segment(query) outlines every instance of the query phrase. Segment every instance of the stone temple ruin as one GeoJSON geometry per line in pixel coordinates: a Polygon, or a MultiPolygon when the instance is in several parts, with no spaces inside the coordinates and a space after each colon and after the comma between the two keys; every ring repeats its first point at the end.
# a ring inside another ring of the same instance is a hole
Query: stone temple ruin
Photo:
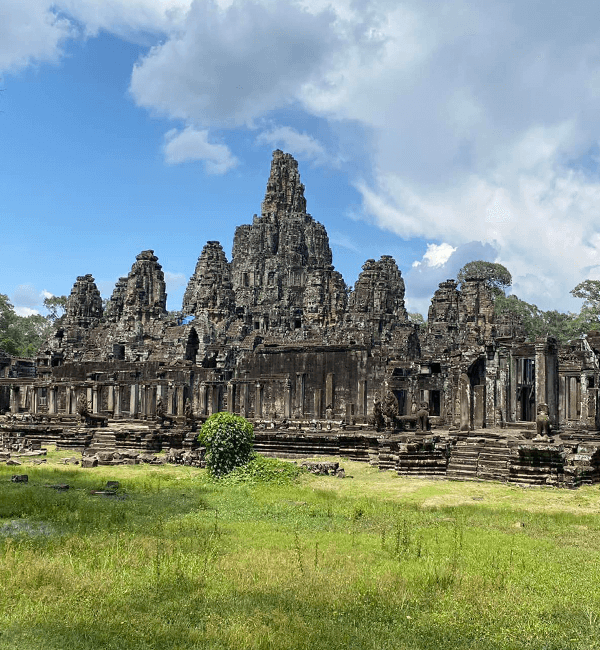
{"type": "Polygon", "coordinates": [[[409,321],[404,302],[405,285],[394,258],[367,259],[352,290],[334,268],[326,228],[309,215],[296,160],[279,150],[274,152],[261,215],[236,229],[231,262],[217,241],[206,242],[186,289],[181,312],[167,313],[164,274],[152,250],[139,253],[128,275],[119,279],[105,309],[92,275],[78,276],[69,297],[66,312],[41,350],[34,369],[0,356],[0,412],[7,411],[0,432],[5,445],[53,443],[89,454],[100,451],[194,449],[197,423],[218,411],[231,411],[253,420],[257,449],[263,453],[292,457],[334,453],[406,474],[571,486],[600,481],[600,445],[598,401],[600,336],[597,332],[562,346],[551,338],[527,342],[518,320],[494,314],[493,296],[481,278],[442,282],[433,296],[426,324],[417,326],[409,321]]]}

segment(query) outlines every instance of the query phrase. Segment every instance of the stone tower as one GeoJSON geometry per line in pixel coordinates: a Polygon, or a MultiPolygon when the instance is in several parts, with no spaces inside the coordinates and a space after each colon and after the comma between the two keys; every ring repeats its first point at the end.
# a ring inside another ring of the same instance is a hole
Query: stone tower
{"type": "Polygon", "coordinates": [[[260,329],[286,331],[303,328],[305,321],[305,309],[320,322],[326,323],[332,320],[332,310],[338,309],[341,303],[345,308],[345,285],[341,276],[333,270],[331,249],[325,228],[307,213],[304,186],[300,181],[297,161],[289,154],[276,150],[273,154],[270,174],[260,217],[255,216],[252,224],[238,227],[235,232],[232,260],[232,282],[237,305],[244,308],[248,316],[260,329]],[[319,309],[314,308],[319,300],[319,309]],[[311,290],[306,294],[307,286],[311,290]]]}

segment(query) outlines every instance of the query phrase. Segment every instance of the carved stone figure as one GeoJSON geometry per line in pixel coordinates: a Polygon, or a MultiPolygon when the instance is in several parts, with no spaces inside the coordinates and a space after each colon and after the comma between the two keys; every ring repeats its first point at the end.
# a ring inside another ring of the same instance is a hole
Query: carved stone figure
{"type": "Polygon", "coordinates": [[[391,429],[395,428],[396,424],[396,420],[398,416],[399,412],[397,398],[391,390],[386,393],[383,409],[383,414],[385,417],[386,428],[391,429]]]}
{"type": "Polygon", "coordinates": [[[544,403],[540,403],[537,408],[536,425],[537,431],[537,435],[544,436],[549,436],[551,433],[551,427],[548,404],[544,403]]]}
{"type": "Polygon", "coordinates": [[[419,431],[427,431],[429,428],[429,403],[423,400],[420,404],[419,410],[417,412],[416,429],[419,431]]]}
{"type": "Polygon", "coordinates": [[[385,427],[385,421],[383,411],[380,400],[376,396],[374,400],[373,414],[370,423],[377,431],[382,431],[385,427]]]}

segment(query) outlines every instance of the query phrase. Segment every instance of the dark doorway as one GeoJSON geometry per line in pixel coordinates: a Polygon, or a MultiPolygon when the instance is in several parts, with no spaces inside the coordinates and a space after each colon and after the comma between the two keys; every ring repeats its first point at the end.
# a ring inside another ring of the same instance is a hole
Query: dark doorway
{"type": "Polygon", "coordinates": [[[431,390],[430,393],[430,416],[440,416],[440,405],[441,401],[440,396],[440,390],[431,390]]]}
{"type": "Polygon", "coordinates": [[[398,415],[406,415],[406,403],[407,391],[402,389],[398,390],[392,390],[397,400],[398,404],[398,415]]]}
{"type": "Polygon", "coordinates": [[[535,363],[534,359],[526,358],[519,358],[517,361],[517,416],[520,421],[535,421],[535,363]]]}
{"type": "Polygon", "coordinates": [[[196,356],[198,352],[199,348],[199,338],[196,330],[192,328],[188,337],[187,346],[186,344],[185,360],[189,361],[196,362],[196,356]]]}

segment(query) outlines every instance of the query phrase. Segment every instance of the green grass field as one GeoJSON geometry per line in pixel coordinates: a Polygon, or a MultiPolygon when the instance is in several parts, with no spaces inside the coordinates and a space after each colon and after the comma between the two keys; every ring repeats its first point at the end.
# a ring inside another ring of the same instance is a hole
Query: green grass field
{"type": "Polygon", "coordinates": [[[172,466],[124,466],[83,470],[58,463],[65,454],[50,453],[47,466],[0,467],[0,648],[21,650],[226,648],[230,649],[435,648],[499,648],[600,649],[600,490],[597,485],[576,491],[522,488],[495,483],[464,483],[407,479],[362,464],[340,461],[352,478],[290,476],[278,467],[219,482],[211,481],[204,470],[172,466]],[[90,492],[104,487],[108,479],[121,482],[116,497],[96,496],[90,492]],[[29,484],[11,483],[14,473],[28,473],[29,484]],[[49,487],[61,483],[71,486],[63,492],[49,487]]]}

